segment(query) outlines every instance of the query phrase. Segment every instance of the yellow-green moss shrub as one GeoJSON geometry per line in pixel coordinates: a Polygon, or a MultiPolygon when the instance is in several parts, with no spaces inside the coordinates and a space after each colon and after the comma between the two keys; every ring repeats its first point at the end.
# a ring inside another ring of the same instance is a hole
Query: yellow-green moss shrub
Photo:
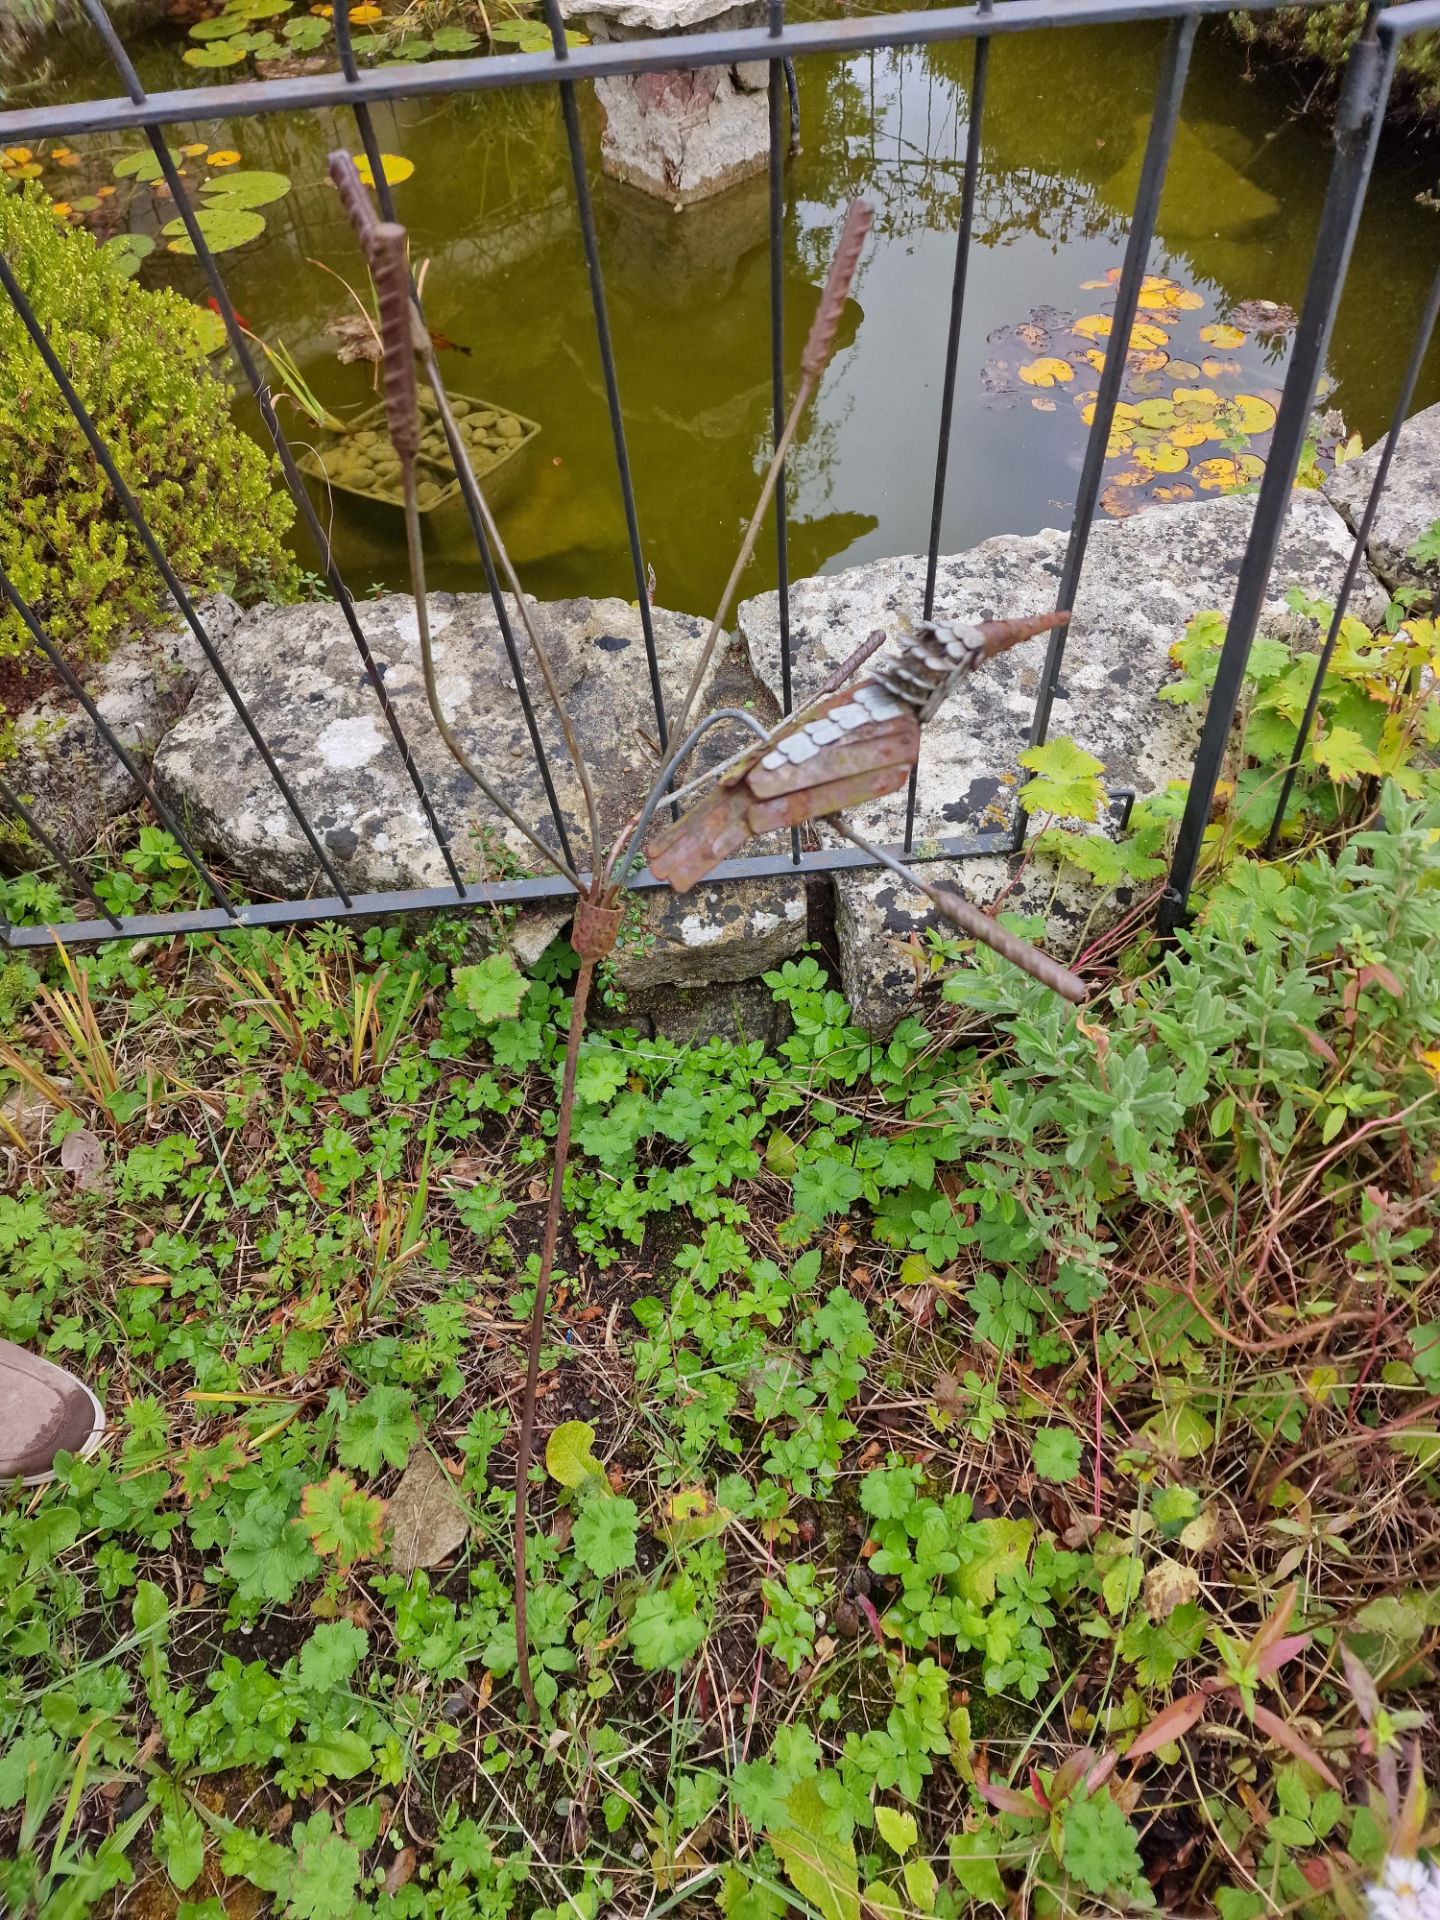
{"type": "MultiPolygon", "coordinates": [[[[196,590],[224,589],[241,598],[292,593],[297,569],[282,539],[295,514],[278,483],[276,463],[230,421],[231,391],[205,359],[190,302],[170,290],[146,290],[119,275],[88,234],[63,225],[38,190],[0,192],[0,247],[181,582],[196,590]]],[[[167,604],[165,588],[10,301],[0,296],[0,486],[7,508],[0,520],[0,561],[55,640],[76,661],[101,657],[125,634],[152,621],[167,604]]],[[[34,645],[9,607],[0,610],[0,655],[21,653],[34,645]]]]}

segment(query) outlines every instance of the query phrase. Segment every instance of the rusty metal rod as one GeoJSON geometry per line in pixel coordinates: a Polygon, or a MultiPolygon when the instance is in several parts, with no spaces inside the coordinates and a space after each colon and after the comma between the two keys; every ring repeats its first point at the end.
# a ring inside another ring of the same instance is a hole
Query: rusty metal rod
{"type": "Polygon", "coordinates": [[[1083,979],[1028,942],[1000,926],[994,919],[957,893],[923,880],[900,860],[867,841],[837,818],[831,822],[837,832],[922,894],[966,936],[980,942],[1066,1000],[1080,1006],[1089,998],[1089,990],[1083,979]]]}

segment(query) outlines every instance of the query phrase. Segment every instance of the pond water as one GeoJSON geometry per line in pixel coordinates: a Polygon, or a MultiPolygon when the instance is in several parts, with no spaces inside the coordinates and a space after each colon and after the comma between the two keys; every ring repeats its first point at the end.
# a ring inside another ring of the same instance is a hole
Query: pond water
{"type": "MultiPolygon", "coordinates": [[[[788,171],[784,293],[792,380],[840,212],[853,193],[870,197],[878,214],[834,364],[791,463],[791,571],[794,576],[924,547],[928,532],[938,403],[967,126],[971,48],[938,46],[802,61],[799,74],[803,149],[788,171]]],[[[1158,30],[1128,27],[1001,39],[993,46],[943,548],[1067,522],[1083,448],[1084,340],[1056,316],[1104,315],[1104,277],[1120,260],[1162,47],[1158,30]],[[1015,327],[1037,313],[1044,337],[1068,338],[1071,377],[1048,391],[1018,381],[1015,327]]],[[[634,593],[570,179],[553,93],[432,100],[377,110],[381,146],[415,163],[395,197],[418,258],[429,259],[425,296],[451,391],[482,397],[541,423],[500,516],[528,589],[540,595],[634,593]]],[[[763,180],[678,214],[599,174],[596,108],[586,97],[592,181],[645,554],[663,605],[705,613],[717,599],[766,458],[770,430],[768,232],[763,180]]],[[[1243,54],[1220,22],[1201,31],[1150,266],[1198,297],[1181,314],[1161,313],[1182,383],[1265,402],[1284,378],[1285,340],[1202,338],[1242,300],[1300,304],[1328,169],[1329,135],[1287,76],[1247,74],[1243,54]]],[[[239,152],[244,166],[288,173],[295,191],[266,210],[267,232],[223,261],[236,303],[256,333],[289,349],[319,398],[345,416],[373,402],[371,367],[340,364],[326,323],[355,306],[339,280],[360,281],[359,257],[324,175],[327,150],[356,143],[351,121],[312,115],[176,127],[170,137],[239,152]]],[[[1437,182],[1434,151],[1397,132],[1386,137],[1330,354],[1334,401],[1367,444],[1383,429],[1440,249],[1440,217],[1416,200],[1437,182]]],[[[342,569],[357,594],[407,580],[399,513],[337,495],[323,502],[342,569]]],[[[483,584],[458,504],[427,521],[431,589],[483,584]]],[[[137,47],[148,85],[177,85],[197,76],[178,61],[185,28],[167,24],[137,47]]],[[[169,213],[142,187],[107,198],[98,218],[152,231],[169,213]]],[[[62,86],[76,95],[117,91],[76,30],[62,86]]],[[[159,250],[141,272],[205,298],[199,267],[159,250]]],[[[749,593],[774,584],[774,542],[764,537],[744,585],[749,593]]],[[[104,176],[135,140],[81,149],[104,176]]],[[[1440,346],[1426,365],[1416,404],[1440,400],[1440,346]]],[[[288,407],[284,416],[298,443],[314,431],[288,407]]],[[[1160,374],[1139,392],[1170,394],[1176,376],[1160,374]]],[[[1189,467],[1225,448],[1192,447],[1189,467]]]]}

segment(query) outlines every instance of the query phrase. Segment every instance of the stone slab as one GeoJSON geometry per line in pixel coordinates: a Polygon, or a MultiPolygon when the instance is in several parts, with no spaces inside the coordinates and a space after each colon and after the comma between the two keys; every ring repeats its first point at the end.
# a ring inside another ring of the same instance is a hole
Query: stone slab
{"type": "MultiPolygon", "coordinates": [[[[240,621],[225,645],[226,663],[280,766],[350,890],[358,893],[445,885],[446,869],[338,607],[324,604],[254,609],[240,621]]],[[[156,781],[205,849],[259,894],[301,894],[323,883],[316,861],[228,701],[208,673],[156,756],[156,781]]],[[[608,840],[637,811],[658,767],[656,731],[639,610],[620,599],[536,603],[535,617],[592,773],[603,836],[608,840]]],[[[806,937],[803,882],[754,881],[686,902],[647,895],[640,937],[619,954],[619,975],[626,986],[744,978],[794,951],[806,937]]],[[[435,595],[429,605],[441,706],[467,750],[519,814],[552,846],[557,841],[489,597],[435,595]]],[[[452,759],[434,727],[424,693],[414,600],[390,595],[358,609],[385,685],[467,880],[536,870],[539,861],[523,836],[491,807],[452,759]]],[[[652,618],[667,707],[677,709],[698,658],[707,623],[655,607],[652,618]]],[[[558,728],[531,673],[541,731],[573,848],[584,858],[584,804],[558,728]]],[[[774,710],[742,653],[731,649],[712,667],[699,701],[774,710]]],[[[734,742],[719,728],[703,744],[691,770],[728,753],[734,742]]],[[[542,945],[567,916],[551,902],[538,911],[542,945]]],[[[537,941],[522,919],[521,938],[531,950],[537,941]]]]}
{"type": "MultiPolygon", "coordinates": [[[[1367,556],[1373,569],[1392,588],[1415,585],[1440,590],[1440,559],[1423,565],[1411,558],[1409,551],[1440,517],[1440,407],[1440,403],[1412,416],[1404,425],[1367,544],[1367,556]]],[[[1345,464],[1327,482],[1324,491],[1354,531],[1358,529],[1388,435],[1360,457],[1345,464]]]]}
{"type": "MultiPolygon", "coordinates": [[[[13,756],[5,767],[6,778],[54,839],[73,855],[83,854],[93,847],[107,822],[130,810],[140,800],[140,788],[76,701],[58,686],[27,707],[15,720],[13,756]]],[[[107,725],[143,768],[147,766],[161,738],[187,704],[206,663],[190,627],[179,621],[153,634],[125,642],[87,677],[87,687],[107,725]]],[[[239,607],[225,596],[213,596],[197,606],[202,625],[219,648],[241,618],[239,607]]],[[[49,858],[37,847],[18,841],[7,843],[7,856],[20,863],[49,858]]]]}

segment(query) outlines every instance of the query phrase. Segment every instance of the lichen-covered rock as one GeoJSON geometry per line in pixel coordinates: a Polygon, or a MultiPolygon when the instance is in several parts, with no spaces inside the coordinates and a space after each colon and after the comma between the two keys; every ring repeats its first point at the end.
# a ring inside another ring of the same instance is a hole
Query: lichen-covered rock
{"type": "MultiPolygon", "coordinates": [[[[92,848],[106,822],[131,809],[141,797],[139,787],[76,701],[61,686],[52,689],[20,713],[14,726],[13,755],[5,767],[6,778],[54,839],[73,855],[92,848]]],[[[207,664],[190,627],[178,619],[173,625],[123,644],[88,675],[88,689],[105,721],[142,768],[147,767],[161,737],[186,706],[207,664]]],[[[239,608],[225,596],[214,596],[197,607],[201,622],[218,648],[241,618],[239,608]]],[[[19,861],[49,857],[18,835],[6,843],[6,854],[19,861]]]]}
{"type": "MultiPolygon", "coordinates": [[[[352,893],[445,885],[445,865],[338,607],[318,605],[258,608],[245,617],[225,644],[226,663],[286,778],[352,893]]],[[[295,895],[324,884],[312,853],[227,699],[208,673],[155,758],[156,782],[206,849],[256,891],[295,895]]],[[[659,766],[639,611],[621,600],[536,603],[535,616],[591,771],[606,841],[639,809],[659,766]]],[[[441,707],[471,756],[516,810],[552,846],[557,838],[488,596],[435,595],[429,605],[441,707]]],[[[806,933],[801,881],[754,881],[686,901],[648,894],[640,934],[620,955],[625,984],[743,978],[797,948],[806,933]]],[[[414,601],[393,595],[358,609],[386,688],[466,878],[536,870],[535,850],[487,802],[452,759],[435,729],[424,693],[414,601]]],[[[667,705],[678,708],[704,642],[705,622],[655,608],[653,619],[667,705]]],[[[532,691],[571,845],[583,860],[585,806],[559,730],[532,670],[532,691]]],[[[731,650],[712,667],[700,701],[771,709],[742,655],[731,650]]],[[[562,911],[549,900],[519,922],[519,939],[552,937],[562,911]]],[[[731,751],[735,740],[716,728],[687,772],[731,751]]]]}
{"type": "MultiPolygon", "coordinates": [[[[1433,589],[1440,588],[1440,557],[1418,562],[1410,551],[1440,518],[1440,407],[1439,403],[1415,415],[1404,424],[1367,544],[1369,564],[1389,586],[1421,585],[1433,589]]],[[[1358,529],[1386,441],[1384,437],[1360,457],[1341,466],[1327,482],[1324,491],[1354,531],[1358,529]]]]}
{"type": "MultiPolygon", "coordinates": [[[[1068,734],[1103,761],[1110,784],[1147,794],[1188,777],[1199,735],[1199,713],[1161,703],[1156,695],[1174,676],[1168,653],[1194,612],[1230,605],[1255,504],[1253,496],[1230,496],[1157,510],[1121,522],[1101,521],[1093,532],[1052,711],[1050,735],[1068,734]]],[[[1043,637],[988,664],[946,704],[925,730],[917,787],[916,842],[937,847],[1007,821],[1045,658],[1043,637]]],[[[897,633],[920,617],[925,567],[924,558],[910,555],[796,583],[791,592],[792,660],[797,697],[803,697],[878,626],[897,633]]],[[[1066,543],[1066,534],[1052,529],[1029,537],[1001,536],[940,562],[935,603],[937,618],[1032,615],[1054,606],[1066,543]]],[[[894,1015],[907,978],[896,887],[871,875],[844,873],[836,881],[845,991],[873,1024],[894,1015]]],[[[1284,603],[1289,586],[1333,598],[1352,542],[1341,516],[1317,493],[1295,493],[1261,622],[1264,632],[1296,638],[1306,630],[1284,603]]],[[[757,673],[774,691],[780,684],[777,598],[771,593],[742,604],[738,621],[757,673]]],[[[904,792],[869,803],[850,816],[857,830],[884,844],[903,839],[904,792]]],[[[1352,600],[1356,613],[1378,618],[1385,596],[1363,573],[1352,600]]],[[[967,861],[960,871],[966,892],[981,884],[967,861]]],[[[1056,922],[1055,945],[1064,948],[1063,925],[1056,922]]]]}

